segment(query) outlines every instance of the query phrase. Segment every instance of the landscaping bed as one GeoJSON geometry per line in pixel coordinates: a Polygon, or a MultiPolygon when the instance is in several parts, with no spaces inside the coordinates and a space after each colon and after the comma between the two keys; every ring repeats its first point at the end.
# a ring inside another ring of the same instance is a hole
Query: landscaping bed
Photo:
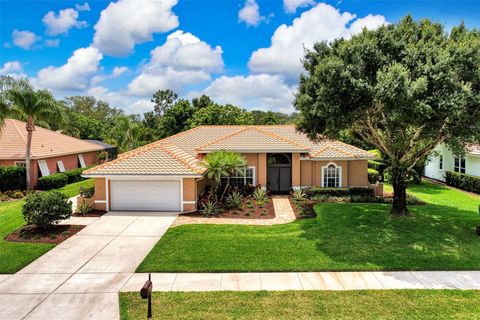
{"type": "Polygon", "coordinates": [[[72,215],[72,217],[100,217],[107,213],[107,211],[99,210],[92,210],[85,214],[77,213],[79,212],[74,212],[72,215]]]}
{"type": "Polygon", "coordinates": [[[242,201],[241,207],[236,209],[220,209],[218,213],[212,216],[206,216],[201,212],[199,211],[192,213],[183,214],[182,216],[196,217],[215,218],[226,218],[249,219],[271,219],[275,217],[275,213],[272,200],[270,197],[268,200],[263,206],[259,206],[255,200],[249,197],[245,197],[242,201]]]}
{"type": "Polygon", "coordinates": [[[38,243],[45,243],[58,244],[64,241],[75,234],[81,230],[86,226],[82,225],[55,225],[50,227],[46,230],[44,230],[32,225],[28,225],[16,230],[8,235],[4,238],[6,241],[15,242],[38,243]]]}

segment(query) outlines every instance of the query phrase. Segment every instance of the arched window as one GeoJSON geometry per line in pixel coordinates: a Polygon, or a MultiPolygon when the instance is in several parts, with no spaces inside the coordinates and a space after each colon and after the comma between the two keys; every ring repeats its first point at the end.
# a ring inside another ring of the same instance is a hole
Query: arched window
{"type": "Polygon", "coordinates": [[[290,159],[287,155],[280,153],[273,153],[268,156],[267,164],[270,165],[289,165],[290,163],[290,159]]]}
{"type": "Polygon", "coordinates": [[[338,166],[332,163],[322,168],[322,187],[337,188],[342,186],[341,179],[341,167],[338,166]]]}

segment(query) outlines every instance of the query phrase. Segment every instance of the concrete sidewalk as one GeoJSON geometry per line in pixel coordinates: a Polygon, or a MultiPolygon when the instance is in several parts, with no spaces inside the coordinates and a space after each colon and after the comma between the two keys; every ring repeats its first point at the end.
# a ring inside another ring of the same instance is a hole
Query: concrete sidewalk
{"type": "MultiPolygon", "coordinates": [[[[443,289],[480,290],[480,271],[402,271],[398,272],[315,272],[259,273],[152,273],[153,291],[242,291],[271,290],[275,291],[282,290],[366,290],[371,289],[375,290],[398,289],[443,289]]],[[[120,291],[125,292],[139,290],[149,275],[137,273],[132,275],[120,291]]]]}
{"type": "Polygon", "coordinates": [[[154,246],[176,218],[177,214],[155,213],[119,213],[111,212],[99,218],[72,218],[71,223],[83,223],[88,225],[78,233],[60,244],[14,275],[0,275],[0,319],[112,319],[119,319],[118,292],[135,271],[137,267],[154,246]]]}

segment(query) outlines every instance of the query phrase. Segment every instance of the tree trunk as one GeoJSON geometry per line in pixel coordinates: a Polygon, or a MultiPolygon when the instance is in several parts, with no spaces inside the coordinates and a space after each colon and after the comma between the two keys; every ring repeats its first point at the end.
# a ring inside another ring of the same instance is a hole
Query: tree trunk
{"type": "Polygon", "coordinates": [[[220,202],[222,202],[225,195],[230,185],[230,176],[227,177],[227,182],[222,193],[220,198],[220,202]]]}
{"type": "Polygon", "coordinates": [[[391,170],[392,176],[392,181],[394,193],[392,206],[391,210],[391,214],[398,216],[403,216],[408,215],[406,192],[407,185],[406,182],[406,172],[398,168],[391,170]]]}
{"type": "Polygon", "coordinates": [[[30,175],[31,159],[30,161],[31,153],[31,148],[32,134],[35,129],[35,128],[32,115],[28,117],[26,128],[27,132],[26,153],[26,159],[25,157],[26,165],[26,190],[29,191],[30,189],[31,178],[30,175]]]}

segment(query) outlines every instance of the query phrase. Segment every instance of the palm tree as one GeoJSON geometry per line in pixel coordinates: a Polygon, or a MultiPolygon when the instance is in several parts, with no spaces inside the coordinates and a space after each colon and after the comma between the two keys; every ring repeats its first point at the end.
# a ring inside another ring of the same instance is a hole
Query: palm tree
{"type": "Polygon", "coordinates": [[[217,187],[220,186],[222,177],[226,177],[226,183],[221,194],[220,201],[223,199],[226,193],[230,186],[230,177],[233,175],[243,175],[245,174],[244,170],[247,164],[245,157],[238,153],[223,150],[207,154],[201,164],[207,169],[207,177],[213,180],[217,185],[217,187]]]}
{"type": "Polygon", "coordinates": [[[30,84],[26,83],[12,88],[7,91],[8,100],[11,102],[11,114],[20,118],[26,119],[27,140],[26,145],[26,181],[27,191],[30,187],[30,166],[31,144],[33,132],[35,129],[35,123],[38,121],[45,121],[50,117],[55,117],[58,106],[57,102],[48,90],[41,90],[35,91],[30,84]]]}

